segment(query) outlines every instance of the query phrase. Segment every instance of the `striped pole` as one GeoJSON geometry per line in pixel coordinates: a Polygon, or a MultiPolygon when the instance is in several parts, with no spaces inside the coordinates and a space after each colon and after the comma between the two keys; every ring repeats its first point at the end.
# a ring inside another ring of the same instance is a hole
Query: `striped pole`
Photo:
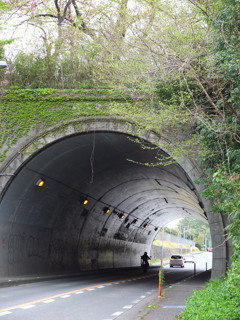
{"type": "Polygon", "coordinates": [[[162,295],[162,288],[163,283],[162,279],[163,281],[163,276],[162,272],[163,272],[161,267],[160,266],[159,273],[159,280],[158,293],[158,297],[161,297],[162,295]]]}

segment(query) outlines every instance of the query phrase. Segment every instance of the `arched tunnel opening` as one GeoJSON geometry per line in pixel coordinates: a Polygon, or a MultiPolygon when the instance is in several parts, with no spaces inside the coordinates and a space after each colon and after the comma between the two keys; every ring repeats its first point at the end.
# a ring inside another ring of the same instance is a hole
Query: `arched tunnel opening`
{"type": "Polygon", "coordinates": [[[61,273],[77,272],[90,269],[89,251],[95,249],[98,253],[98,265],[100,269],[139,266],[139,256],[145,251],[149,251],[158,230],[172,220],[185,217],[207,220],[200,197],[193,183],[185,170],[177,163],[166,165],[159,164],[157,159],[166,159],[169,155],[148,141],[142,141],[143,145],[135,141],[135,137],[125,133],[102,131],[91,131],[67,136],[50,143],[29,157],[19,168],[10,180],[2,196],[0,206],[0,219],[1,249],[0,270],[1,276],[31,275],[63,272],[61,273]],[[43,185],[39,187],[39,181],[44,181],[43,185]],[[82,204],[86,198],[88,203],[82,204]]]}

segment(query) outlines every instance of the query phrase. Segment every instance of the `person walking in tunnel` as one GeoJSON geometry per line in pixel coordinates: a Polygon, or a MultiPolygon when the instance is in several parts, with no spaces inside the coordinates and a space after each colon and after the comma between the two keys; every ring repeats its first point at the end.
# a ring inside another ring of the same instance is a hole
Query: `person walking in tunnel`
{"type": "Polygon", "coordinates": [[[149,260],[152,258],[148,256],[147,252],[143,252],[145,253],[141,256],[141,266],[143,270],[144,273],[146,273],[149,266],[149,264],[148,260],[149,260]]]}

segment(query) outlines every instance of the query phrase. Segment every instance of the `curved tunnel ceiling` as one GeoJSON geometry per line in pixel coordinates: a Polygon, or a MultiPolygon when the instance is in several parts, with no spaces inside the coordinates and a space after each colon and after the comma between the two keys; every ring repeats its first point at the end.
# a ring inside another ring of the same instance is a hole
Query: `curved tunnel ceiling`
{"type": "MultiPolygon", "coordinates": [[[[111,132],[91,132],[66,137],[49,145],[36,154],[26,163],[21,168],[9,185],[2,199],[0,206],[0,219],[6,223],[6,229],[10,224],[14,234],[24,234],[24,239],[33,234],[37,240],[45,234],[45,243],[38,244],[37,254],[40,250],[44,256],[55,255],[53,259],[66,262],[71,270],[73,264],[83,266],[87,258],[87,249],[94,243],[104,254],[102,259],[103,267],[110,267],[110,262],[104,266],[104,261],[110,261],[112,257],[112,251],[117,251],[123,245],[118,241],[125,241],[142,244],[140,251],[147,245],[151,245],[158,229],[176,218],[189,217],[206,220],[201,201],[195,191],[193,184],[182,168],[177,164],[165,166],[148,166],[140,163],[156,163],[156,157],[164,157],[168,155],[146,142],[145,143],[149,148],[143,148],[129,135],[111,132]],[[55,239],[62,239],[62,245],[68,253],[68,258],[63,257],[59,258],[60,244],[56,245],[55,239]],[[42,188],[36,186],[36,181],[41,178],[46,182],[42,188]],[[81,199],[88,197],[89,203],[85,206],[81,204],[81,199]],[[111,212],[107,214],[103,212],[105,207],[109,207],[111,212]],[[57,249],[52,253],[54,245],[57,249]],[[72,257],[77,252],[77,258],[72,257]],[[120,218],[123,213],[124,219],[120,218]]],[[[12,260],[21,260],[16,253],[12,260]]],[[[120,258],[115,258],[115,265],[119,265],[120,258]]],[[[19,247],[24,246],[23,242],[28,240],[22,240],[19,247]]],[[[131,250],[137,252],[134,245],[131,250]]]]}

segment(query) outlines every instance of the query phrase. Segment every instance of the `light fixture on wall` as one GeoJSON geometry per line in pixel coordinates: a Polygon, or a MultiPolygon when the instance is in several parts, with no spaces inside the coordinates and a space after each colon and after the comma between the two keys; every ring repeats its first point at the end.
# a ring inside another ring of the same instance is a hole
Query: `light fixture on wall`
{"type": "Polygon", "coordinates": [[[86,198],[82,198],[84,199],[81,199],[81,204],[83,205],[87,205],[89,202],[90,201],[86,198]]]}
{"type": "Polygon", "coordinates": [[[135,224],[139,223],[138,222],[138,219],[134,219],[132,223],[135,224]]]}
{"type": "Polygon", "coordinates": [[[42,179],[38,179],[37,183],[36,181],[36,186],[41,187],[43,187],[45,185],[45,181],[42,179]]]}
{"type": "Polygon", "coordinates": [[[147,228],[148,226],[148,224],[146,222],[143,226],[143,228],[147,228]]]}
{"type": "Polygon", "coordinates": [[[125,217],[126,216],[122,213],[119,213],[118,216],[120,219],[124,219],[125,217]]]}
{"type": "Polygon", "coordinates": [[[111,211],[109,207],[106,207],[103,209],[104,213],[109,214],[111,211]]]}
{"type": "Polygon", "coordinates": [[[154,230],[154,231],[158,231],[158,230],[157,226],[154,230]]]}

